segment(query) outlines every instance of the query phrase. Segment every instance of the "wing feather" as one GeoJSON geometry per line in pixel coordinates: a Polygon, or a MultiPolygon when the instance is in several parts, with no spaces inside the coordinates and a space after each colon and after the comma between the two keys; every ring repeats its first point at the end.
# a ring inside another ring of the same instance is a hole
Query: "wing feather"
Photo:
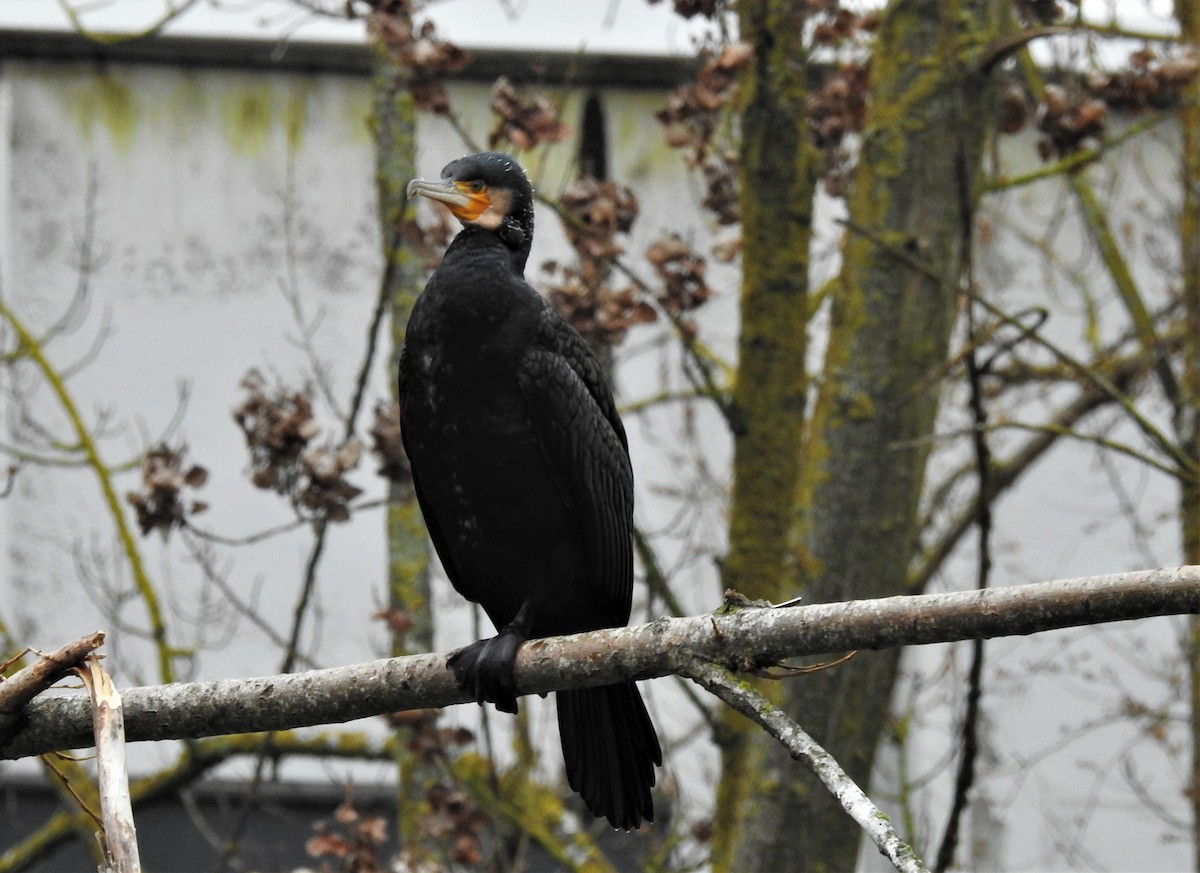
{"type": "MultiPolygon", "coordinates": [[[[414,492],[431,541],[449,580],[459,591],[463,582],[451,549],[439,526],[435,509],[428,501],[424,492],[420,465],[414,465],[410,467],[414,492]]],[[[398,363],[398,394],[402,411],[406,402],[409,382],[407,345],[402,345],[398,363]]],[[[412,452],[408,432],[403,426],[405,418],[402,412],[401,419],[401,440],[407,454],[411,459],[412,452]]]]}
{"type": "MultiPolygon", "coordinates": [[[[574,360],[569,337],[563,337],[557,349],[539,345],[526,352],[517,378],[536,429],[537,438],[565,502],[578,514],[584,534],[587,559],[600,601],[608,609],[607,619],[615,625],[628,622],[632,593],[633,480],[625,434],[598,363],[579,339],[587,358],[574,360]]],[[[573,330],[560,323],[559,330],[573,330]]]]}

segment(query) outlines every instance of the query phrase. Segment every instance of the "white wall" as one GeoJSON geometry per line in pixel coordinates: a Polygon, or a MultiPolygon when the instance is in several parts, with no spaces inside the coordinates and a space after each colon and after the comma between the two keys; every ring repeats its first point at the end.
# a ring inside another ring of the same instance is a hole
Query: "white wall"
{"type": "MultiPolygon", "coordinates": [[[[181,422],[169,437],[212,473],[199,497],[212,507],[196,524],[229,537],[267,529],[293,517],[281,499],[249,486],[244,445],[229,413],[242,397],[238,382],[251,366],[296,387],[312,370],[282,288],[293,280],[308,318],[317,321],[311,344],[344,398],[362,355],[379,272],[366,80],[350,75],[7,60],[0,73],[0,110],[6,145],[0,152],[0,293],[36,333],[59,319],[75,293],[89,207],[94,221],[88,304],[46,352],[59,368],[75,363],[107,331],[93,359],[73,373],[68,387],[90,424],[104,417],[103,457],[113,465],[134,457],[174,421],[181,379],[192,389],[181,422]]],[[[1118,773],[1137,736],[1084,732],[1094,743],[1045,754],[1056,766],[1025,771],[1019,763],[1052,747],[1062,732],[1119,711],[1122,693],[1084,674],[1113,675],[1152,696],[1161,688],[1120,654],[1161,666],[1169,658],[1178,622],[1164,620],[1137,630],[1080,631],[991,645],[992,680],[1012,694],[988,705],[995,747],[993,807],[1007,828],[1001,855],[1011,868],[1065,866],[1061,819],[1080,810],[1091,816],[1086,838],[1116,869],[1185,867],[1187,847],[1159,840],[1157,826],[1131,807],[1118,773]],[[1090,809],[1089,761],[1111,771],[1098,812],[1090,809]]],[[[110,615],[99,581],[127,586],[95,479],[88,471],[23,464],[10,497],[0,501],[0,618],[18,643],[49,648],[102,626],[110,631],[107,663],[121,685],[158,681],[151,648],[123,626],[145,629],[145,611],[135,598],[110,615]]],[[[1123,468],[1143,516],[1159,521],[1135,536],[1117,513],[1122,505],[1093,451],[1060,449],[1038,469],[1038,479],[999,506],[997,585],[1176,561],[1176,535],[1167,511],[1174,491],[1166,479],[1123,468]]],[[[657,532],[670,567],[697,544],[703,555],[680,567],[678,594],[693,612],[715,608],[721,593],[712,560],[724,550],[722,492],[727,483],[728,440],[711,410],[699,403],[690,422],[677,406],[628,419],[642,522],[657,532]],[[708,461],[711,478],[690,473],[694,456],[708,461]]],[[[384,600],[383,514],[373,509],[332,530],[317,589],[319,630],[310,625],[304,651],[321,666],[383,655],[385,636],[370,616],[384,600]]],[[[698,210],[698,187],[664,146],[651,114],[662,102],[655,91],[607,91],[613,177],[637,189],[643,212],[628,247],[633,264],[658,233],[686,221],[698,250],[706,251],[711,232],[698,210]]],[[[173,608],[167,618],[174,643],[199,647],[182,678],[256,675],[276,671],[281,654],[253,624],[221,610],[195,617],[220,602],[176,542],[153,536],[139,541],[151,574],[173,608]]],[[[308,537],[302,530],[249,547],[218,550],[228,581],[278,631],[285,634],[307,556],[308,537]]],[[[1078,344],[1080,301],[1009,235],[980,264],[981,279],[1010,296],[1057,305],[1055,335],[1078,344]]],[[[660,731],[685,744],[668,777],[680,783],[683,812],[703,810],[716,772],[712,749],[693,743],[700,722],[667,679],[646,684],[660,731]]],[[[923,671],[927,728],[913,740],[921,773],[947,756],[954,711],[933,705],[962,688],[941,671],[953,660],[944,646],[914,652],[907,665],[923,671]]],[[[616,382],[626,403],[682,386],[671,345],[650,328],[635,330],[624,348],[616,382]]],[[[64,440],[70,437],[44,384],[25,369],[0,368],[7,444],[24,402],[64,440]]],[[[1140,167],[1160,168],[1162,152],[1119,156],[1127,208],[1147,229],[1129,236],[1145,275],[1155,268],[1140,167]]],[[[704,339],[732,360],[736,333],[736,273],[710,263],[711,282],[722,294],[703,313],[704,339]]],[[[467,149],[444,121],[423,118],[419,140],[419,171],[428,176],[467,149]]],[[[1063,253],[1084,252],[1077,227],[1054,217],[1062,188],[1050,184],[1011,195],[1032,211],[1050,212],[1063,253]]],[[[435,600],[441,650],[472,638],[470,614],[443,584],[435,600]]],[[[453,95],[473,139],[483,142],[490,127],[485,85],[457,84],[453,95]]],[[[569,144],[528,160],[537,187],[552,193],[572,179],[569,144]]],[[[569,257],[553,216],[540,212],[530,277],[544,259],[569,257]]],[[[1171,764],[1152,749],[1136,763],[1158,786],[1173,785],[1171,764]]],[[[953,564],[938,584],[961,589],[973,580],[969,554],[953,564]]],[[[942,827],[944,779],[916,799],[942,827]]],[[[368,457],[352,480],[375,498],[383,493],[368,457]]],[[[134,766],[145,768],[164,757],[150,747],[133,749],[134,766]]],[[[567,121],[578,118],[583,94],[562,93],[567,121]]],[[[369,397],[387,394],[382,368],[375,367],[369,397]]],[[[822,201],[822,238],[834,237],[829,201],[822,201]]],[[[944,421],[961,424],[961,398],[952,398],[944,421]]],[[[117,489],[137,488],[137,472],[123,472],[117,489]]],[[[555,745],[543,707],[537,734],[555,745]]],[[[1030,218],[1026,231],[1037,236],[1048,222],[1030,218]]],[[[477,711],[463,706],[450,716],[470,721],[477,711]]],[[[1080,255],[1070,265],[1086,271],[1096,266],[1080,255]]],[[[331,435],[341,431],[323,406],[331,435]]]]}

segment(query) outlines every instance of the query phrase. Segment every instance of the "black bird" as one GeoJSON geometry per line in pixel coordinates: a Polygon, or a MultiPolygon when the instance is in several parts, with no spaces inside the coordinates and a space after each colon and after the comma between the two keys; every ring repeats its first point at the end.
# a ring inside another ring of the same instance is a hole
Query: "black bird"
{"type": "MultiPolygon", "coordinates": [[[[455,160],[443,168],[441,181],[412,180],[406,191],[444,203],[463,225],[412,310],[399,368],[402,435],[420,505],[435,548],[455,589],[484,608],[499,634],[456,651],[449,660],[459,684],[480,702],[489,701],[505,712],[517,712],[513,666],[517,649],[524,640],[628,624],[631,609],[633,480],[625,432],[600,365],[585,342],[523,278],[533,234],[533,192],[526,175],[510,155],[485,152],[455,160]]],[[[651,792],[662,751],[637,687],[629,682],[600,688],[557,692],[558,723],[568,782],[593,813],[626,830],[653,819],[651,792]]]]}

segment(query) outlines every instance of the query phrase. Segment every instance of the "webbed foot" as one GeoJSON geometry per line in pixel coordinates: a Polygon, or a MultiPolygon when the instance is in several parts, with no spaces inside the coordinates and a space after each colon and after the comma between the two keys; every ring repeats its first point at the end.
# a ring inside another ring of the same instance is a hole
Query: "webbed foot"
{"type": "Polygon", "coordinates": [[[527,638],[510,626],[491,639],[477,641],[451,654],[448,663],[460,688],[480,703],[491,702],[501,711],[515,714],[518,710],[514,672],[514,666],[517,649],[527,638]]]}

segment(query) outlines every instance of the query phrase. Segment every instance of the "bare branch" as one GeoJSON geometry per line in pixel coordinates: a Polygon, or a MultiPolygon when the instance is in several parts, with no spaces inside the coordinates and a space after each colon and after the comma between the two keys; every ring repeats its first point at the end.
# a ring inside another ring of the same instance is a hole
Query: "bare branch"
{"type": "Polygon", "coordinates": [[[92,701],[93,726],[97,750],[97,771],[103,823],[103,842],[106,861],[104,873],[136,873],[141,867],[131,802],[121,701],[110,676],[101,666],[99,657],[91,656],[76,671],[86,685],[92,701]]]}
{"type": "Polygon", "coordinates": [[[744,683],[740,683],[729,673],[700,659],[694,659],[684,671],[685,675],[758,724],[785,747],[793,758],[805,764],[821,781],[844,809],[863,829],[896,869],[905,873],[928,873],[928,869],[915,854],[912,847],[902,841],[888,819],[842,768],[833,757],[793,720],[744,683]]]}
{"type": "MultiPolygon", "coordinates": [[[[721,614],[658,620],[648,624],[531,641],[520,648],[516,664],[517,688],[523,695],[679,674],[695,656],[737,671],[755,671],[793,656],[1035,633],[1059,628],[1182,613],[1200,613],[1200,567],[1182,567],[1048,582],[1004,588],[779,608],[748,608],[721,614]]],[[[399,710],[446,706],[470,701],[455,683],[444,654],[427,654],[287,675],[132,688],[124,692],[127,737],[132,741],[191,738],[344,722],[399,710]]],[[[90,720],[85,699],[67,696],[35,700],[26,708],[26,724],[0,751],[1,760],[90,745],[90,720]]]]}
{"type": "Polygon", "coordinates": [[[6,732],[28,702],[62,678],[83,659],[103,643],[105,635],[102,630],[91,635],[71,642],[50,653],[40,655],[38,660],[0,682],[0,743],[4,739],[6,732]]]}

